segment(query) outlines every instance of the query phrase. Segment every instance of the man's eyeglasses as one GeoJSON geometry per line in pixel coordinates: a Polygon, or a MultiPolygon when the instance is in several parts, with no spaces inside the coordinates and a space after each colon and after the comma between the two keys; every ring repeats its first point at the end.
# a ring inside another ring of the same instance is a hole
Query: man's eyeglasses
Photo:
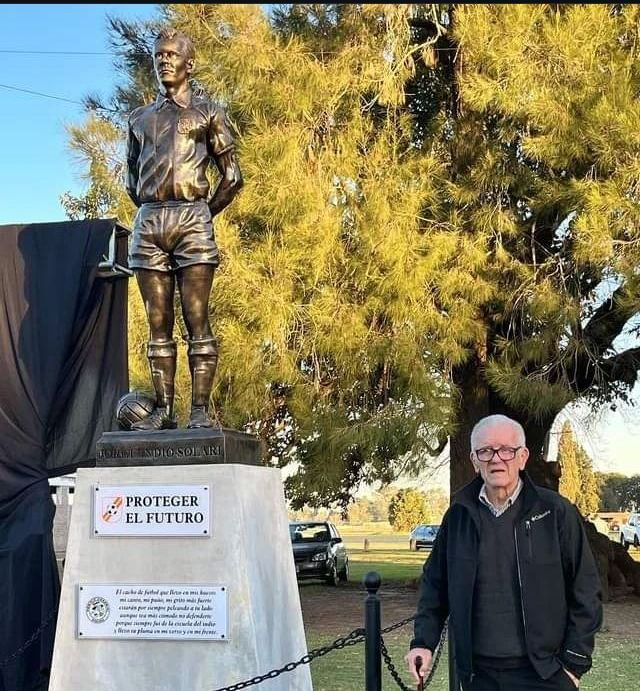
{"type": "Polygon", "coordinates": [[[474,452],[478,460],[482,462],[490,462],[493,458],[496,453],[501,461],[510,461],[514,459],[517,453],[523,446],[513,447],[502,446],[496,449],[489,447],[485,447],[477,449],[474,452]]]}

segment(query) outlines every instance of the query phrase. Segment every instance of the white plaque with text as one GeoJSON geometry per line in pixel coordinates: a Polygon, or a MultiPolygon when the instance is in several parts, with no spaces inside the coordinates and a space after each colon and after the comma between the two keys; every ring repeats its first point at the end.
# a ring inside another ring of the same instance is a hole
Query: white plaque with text
{"type": "Polygon", "coordinates": [[[79,639],[99,638],[116,639],[201,640],[228,640],[228,602],[226,586],[171,584],[114,584],[106,585],[80,584],[78,588],[77,607],[77,634],[79,639]]]}
{"type": "Polygon", "coordinates": [[[200,537],[210,537],[210,494],[208,485],[142,485],[108,486],[96,485],[93,489],[93,535],[97,537],[109,536],[200,537]]]}

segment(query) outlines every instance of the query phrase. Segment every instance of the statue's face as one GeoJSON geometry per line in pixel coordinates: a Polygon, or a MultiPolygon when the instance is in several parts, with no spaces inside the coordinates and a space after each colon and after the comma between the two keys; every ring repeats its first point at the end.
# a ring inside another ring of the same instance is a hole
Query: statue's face
{"type": "Polygon", "coordinates": [[[162,39],[155,44],[154,59],[154,67],[158,81],[164,86],[169,86],[178,87],[187,81],[193,69],[193,59],[187,57],[187,51],[183,41],[179,38],[166,40],[162,39]]]}

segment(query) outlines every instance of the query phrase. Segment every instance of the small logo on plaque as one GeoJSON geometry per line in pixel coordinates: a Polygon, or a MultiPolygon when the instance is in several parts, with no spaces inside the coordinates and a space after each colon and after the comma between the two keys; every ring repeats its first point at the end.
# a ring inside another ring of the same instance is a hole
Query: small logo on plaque
{"type": "Polygon", "coordinates": [[[109,617],[110,611],[110,607],[108,602],[105,598],[97,596],[92,598],[87,602],[86,609],[86,615],[89,620],[94,623],[104,623],[109,617]]]}
{"type": "Polygon", "coordinates": [[[107,497],[103,499],[103,510],[102,519],[106,522],[116,522],[120,521],[122,514],[121,510],[123,506],[124,501],[122,496],[117,496],[115,497],[107,497]]]}

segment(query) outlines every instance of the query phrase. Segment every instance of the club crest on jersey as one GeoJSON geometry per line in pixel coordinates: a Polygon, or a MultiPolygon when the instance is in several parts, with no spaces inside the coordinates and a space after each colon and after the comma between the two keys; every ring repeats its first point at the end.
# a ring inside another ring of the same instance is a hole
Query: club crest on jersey
{"type": "Polygon", "coordinates": [[[184,135],[188,134],[195,128],[196,124],[195,120],[189,117],[183,117],[185,116],[179,118],[177,125],[177,132],[184,135]]]}

